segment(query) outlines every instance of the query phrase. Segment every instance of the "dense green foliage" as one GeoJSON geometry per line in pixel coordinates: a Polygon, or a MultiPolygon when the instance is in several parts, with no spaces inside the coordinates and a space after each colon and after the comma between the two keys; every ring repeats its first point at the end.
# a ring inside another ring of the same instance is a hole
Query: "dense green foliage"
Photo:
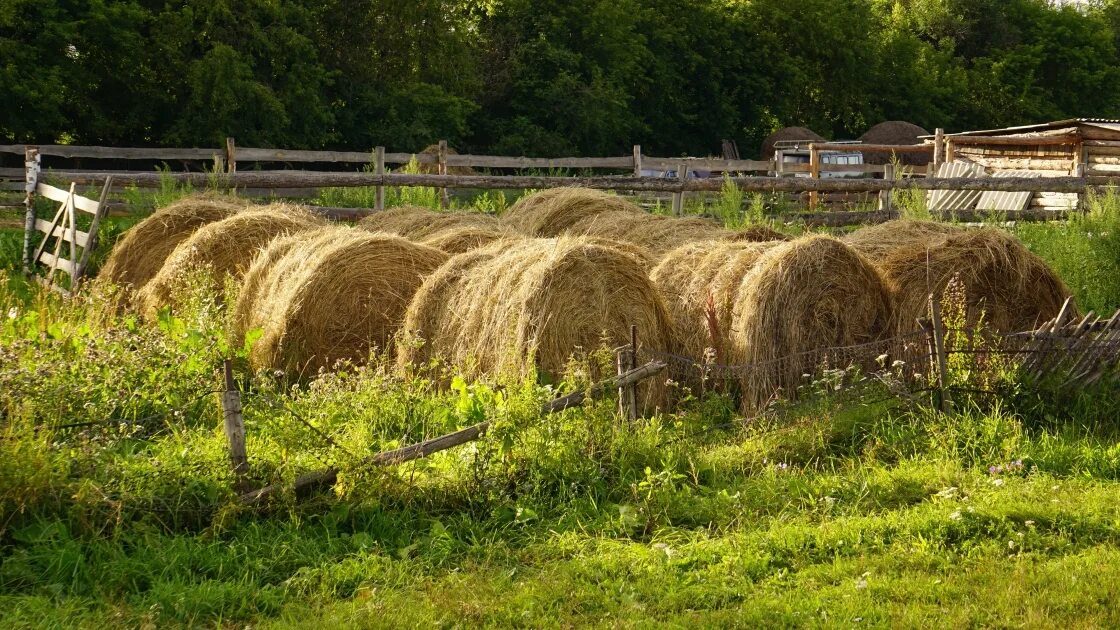
{"type": "Polygon", "coordinates": [[[718,150],[721,138],[735,139],[750,156],[762,136],[783,125],[804,124],[831,138],[853,137],[883,119],[905,119],[928,128],[981,128],[1076,116],[1120,117],[1120,2],[1109,0],[1081,8],[1052,6],[1045,0],[801,0],[795,6],[781,0],[574,0],[523,0],[387,2],[383,0],[194,0],[180,4],[134,0],[8,0],[0,5],[0,88],[6,103],[0,114],[0,140],[125,145],[218,145],[227,135],[253,146],[420,149],[442,137],[461,149],[513,154],[624,154],[637,142],[654,155],[703,154],[718,150]]]}

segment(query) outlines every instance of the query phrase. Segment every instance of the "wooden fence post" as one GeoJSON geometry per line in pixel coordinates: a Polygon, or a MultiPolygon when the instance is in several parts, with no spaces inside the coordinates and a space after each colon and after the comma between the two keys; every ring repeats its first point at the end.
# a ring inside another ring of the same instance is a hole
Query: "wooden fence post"
{"type": "Polygon", "coordinates": [[[940,410],[945,413],[951,413],[953,408],[951,396],[948,390],[948,374],[947,357],[944,342],[944,329],[942,325],[940,306],[939,301],[934,294],[930,294],[929,299],[931,334],[932,347],[936,362],[936,367],[939,395],[940,410]]]}
{"type": "Polygon", "coordinates": [[[935,131],[933,156],[930,164],[927,168],[927,177],[935,177],[941,163],[945,161],[944,151],[945,147],[944,142],[945,140],[943,128],[937,128],[935,131]]]}
{"type": "Polygon", "coordinates": [[[641,145],[633,145],[633,177],[642,177],[642,160],[641,145]]]}
{"type": "MultiPolygon", "coordinates": [[[[815,179],[820,179],[820,154],[815,144],[810,143],[809,147],[810,157],[810,178],[815,179]]],[[[811,191],[809,197],[809,207],[815,209],[819,202],[819,193],[816,191],[811,191]]]]}
{"type": "Polygon", "coordinates": [[[236,166],[236,150],[235,139],[232,137],[227,137],[226,140],[226,157],[225,155],[227,173],[235,173],[237,169],[236,166]]]}
{"type": "Polygon", "coordinates": [[[97,233],[102,218],[108,214],[106,206],[113,179],[113,175],[107,175],[98,202],[98,212],[94,215],[89,228],[88,237],[76,273],[71,279],[71,289],[76,291],[86,270],[93,250],[97,243],[97,233]]]}
{"type": "MultiPolygon", "coordinates": [[[[893,191],[889,190],[883,190],[879,192],[879,210],[887,213],[888,217],[892,217],[893,207],[893,191]]],[[[884,174],[883,179],[889,181],[895,179],[894,163],[888,163],[884,165],[884,174]]]]}
{"type": "Polygon", "coordinates": [[[23,265],[25,273],[30,273],[34,261],[32,253],[34,248],[32,236],[35,230],[36,218],[34,203],[34,196],[41,167],[41,158],[38,148],[33,146],[26,146],[25,151],[25,230],[23,246],[23,265]]]}
{"type": "MultiPolygon", "coordinates": [[[[683,189],[673,194],[672,211],[675,216],[682,216],[684,209],[684,198],[685,194],[683,189]]],[[[683,184],[687,179],[688,167],[686,162],[681,162],[677,169],[678,181],[683,184]]]]}
{"type": "Polygon", "coordinates": [[[233,471],[237,477],[239,487],[243,487],[249,471],[249,465],[247,457],[244,426],[240,393],[234,379],[231,360],[226,359],[223,366],[225,390],[222,394],[222,402],[224,418],[224,431],[228,441],[231,465],[233,471]]]}
{"type": "Polygon", "coordinates": [[[784,161],[784,151],[779,150],[775,153],[775,157],[773,162],[775,175],[777,177],[783,177],[785,172],[784,161]]]}
{"type": "MultiPolygon", "coordinates": [[[[448,145],[446,140],[440,140],[438,144],[438,175],[448,175],[447,154],[448,156],[448,145]]],[[[440,207],[447,210],[450,206],[450,194],[448,186],[440,188],[440,207]]]]}
{"type": "Polygon", "coordinates": [[[950,137],[946,137],[944,141],[944,146],[945,162],[950,163],[955,162],[955,147],[950,137]]]}
{"type": "MultiPolygon", "coordinates": [[[[374,174],[380,176],[385,174],[385,146],[376,146],[374,152],[374,174]]],[[[377,185],[375,191],[375,198],[374,209],[379,211],[385,209],[385,189],[383,185],[377,185]]]]}

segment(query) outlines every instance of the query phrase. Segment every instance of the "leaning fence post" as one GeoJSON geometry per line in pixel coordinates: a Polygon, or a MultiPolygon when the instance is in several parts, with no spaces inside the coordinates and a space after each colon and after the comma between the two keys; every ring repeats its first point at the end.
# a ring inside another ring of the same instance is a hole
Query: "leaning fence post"
{"type": "MultiPolygon", "coordinates": [[[[885,212],[889,218],[893,217],[893,191],[889,189],[880,190],[879,197],[879,210],[885,212]]],[[[895,176],[894,163],[888,163],[884,165],[884,174],[883,179],[888,182],[894,180],[895,176]]]]}
{"type": "Polygon", "coordinates": [[[249,471],[249,465],[247,455],[240,392],[234,379],[231,360],[226,359],[223,365],[225,390],[222,394],[222,402],[224,418],[224,431],[228,441],[231,465],[239,486],[244,486],[245,479],[249,471]]]}
{"type": "Polygon", "coordinates": [[[936,371],[938,384],[940,408],[945,413],[952,413],[952,400],[948,388],[948,372],[947,357],[944,342],[944,331],[942,324],[939,300],[935,298],[934,294],[930,294],[929,298],[931,343],[936,363],[936,371]]]}
{"type": "Polygon", "coordinates": [[[683,213],[685,192],[683,186],[687,179],[688,167],[686,162],[681,162],[678,168],[678,179],[681,184],[681,188],[679,192],[674,193],[673,198],[673,214],[680,217],[683,213]]]}
{"type": "Polygon", "coordinates": [[[236,150],[235,139],[232,137],[226,137],[226,165],[227,173],[236,173],[236,150]]]}
{"type": "MultiPolygon", "coordinates": [[[[438,174],[444,176],[448,175],[448,166],[447,162],[448,154],[448,145],[446,140],[440,140],[438,144],[438,174]]],[[[447,210],[450,206],[450,194],[449,189],[446,185],[441,188],[440,199],[440,207],[447,210]]]]}
{"type": "MultiPolygon", "coordinates": [[[[630,421],[636,419],[636,410],[632,404],[630,392],[630,387],[625,385],[620,385],[618,389],[619,409],[620,416],[624,419],[630,421]]],[[[616,350],[617,371],[618,376],[621,376],[627,372],[629,366],[632,362],[632,351],[629,346],[622,346],[616,350]]]]}
{"type": "MultiPolygon", "coordinates": [[[[376,146],[374,152],[374,174],[382,177],[385,173],[385,146],[376,146]]],[[[385,187],[382,185],[377,185],[375,191],[375,200],[374,209],[379,211],[385,209],[385,187]]]]}
{"type": "MultiPolygon", "coordinates": [[[[637,326],[632,324],[630,331],[630,362],[627,370],[635,370],[638,366],[638,349],[637,326]]],[[[630,385],[628,394],[630,401],[631,415],[630,420],[637,420],[639,406],[638,389],[637,383],[630,385]]]]}

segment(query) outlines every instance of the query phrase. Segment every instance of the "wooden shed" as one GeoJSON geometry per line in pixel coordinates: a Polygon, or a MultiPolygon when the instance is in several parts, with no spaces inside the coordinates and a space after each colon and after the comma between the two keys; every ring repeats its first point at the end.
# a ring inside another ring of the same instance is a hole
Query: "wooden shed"
{"type": "MultiPolygon", "coordinates": [[[[1031,176],[1040,177],[1120,174],[1120,120],[1080,118],[1007,128],[971,131],[943,135],[945,168],[954,163],[963,163],[981,167],[987,176],[1031,176]]],[[[1077,206],[1079,201],[1077,194],[1043,193],[1031,195],[1017,194],[1013,200],[997,194],[986,195],[978,204],[978,209],[1014,210],[1019,209],[1050,210],[1068,210],[1077,206]]],[[[937,137],[925,135],[924,140],[937,143],[937,137]]]]}

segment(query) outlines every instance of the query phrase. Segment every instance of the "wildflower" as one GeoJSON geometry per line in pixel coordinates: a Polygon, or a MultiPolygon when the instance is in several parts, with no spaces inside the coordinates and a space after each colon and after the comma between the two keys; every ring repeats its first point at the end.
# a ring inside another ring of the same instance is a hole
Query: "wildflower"
{"type": "Polygon", "coordinates": [[[15,307],[11,307],[8,311],[8,318],[10,319],[14,319],[18,317],[19,313],[18,309],[15,307]]]}
{"type": "Polygon", "coordinates": [[[989,475],[997,475],[1003,472],[1003,467],[1001,466],[994,465],[989,467],[989,475]]]}
{"type": "Polygon", "coordinates": [[[884,366],[889,358],[888,354],[885,353],[880,355],[876,358],[876,362],[880,367],[884,366]]]}
{"type": "Polygon", "coordinates": [[[892,368],[900,368],[904,366],[905,365],[905,361],[901,360],[895,360],[892,364],[892,368]]]}
{"type": "Polygon", "coordinates": [[[1010,540],[1009,539],[1008,544],[1009,549],[1015,549],[1017,545],[1015,541],[1014,540],[1010,540]]]}
{"type": "Polygon", "coordinates": [[[1033,520],[1026,520],[1024,524],[1028,527],[1032,527],[1032,529],[1035,525],[1035,521],[1033,520]]]}
{"type": "Polygon", "coordinates": [[[998,478],[991,481],[992,485],[998,487],[1003,486],[1005,482],[1001,479],[998,478]]]}
{"type": "Polygon", "coordinates": [[[775,465],[775,468],[780,471],[784,471],[788,469],[789,465],[788,464],[784,462],[780,462],[775,465]]]}
{"type": "Polygon", "coordinates": [[[958,510],[959,511],[955,511],[948,516],[952,520],[961,520],[963,517],[962,513],[958,510]]]}

